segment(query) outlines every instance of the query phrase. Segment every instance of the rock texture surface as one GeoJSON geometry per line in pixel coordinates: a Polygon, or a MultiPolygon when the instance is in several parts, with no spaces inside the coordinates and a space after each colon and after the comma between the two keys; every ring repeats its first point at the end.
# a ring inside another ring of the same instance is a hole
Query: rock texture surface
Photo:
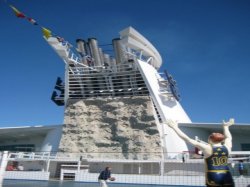
{"type": "Polygon", "coordinates": [[[75,153],[86,153],[88,156],[96,158],[106,158],[149,159],[158,159],[161,155],[161,151],[160,138],[153,113],[153,107],[150,98],[147,96],[139,96],[141,97],[119,98],[99,98],[83,100],[70,100],[66,107],[65,114],[63,132],[59,148],[59,151],[75,153]]]}

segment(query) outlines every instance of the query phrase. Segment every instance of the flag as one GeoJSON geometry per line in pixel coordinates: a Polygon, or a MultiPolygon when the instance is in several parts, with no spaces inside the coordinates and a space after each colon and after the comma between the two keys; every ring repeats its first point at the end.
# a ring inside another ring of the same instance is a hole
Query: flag
{"type": "Polygon", "coordinates": [[[10,5],[10,6],[14,12],[17,17],[21,18],[25,18],[25,15],[15,8],[14,6],[10,5]]]}
{"type": "Polygon", "coordinates": [[[52,36],[51,33],[52,32],[48,29],[44,27],[42,27],[42,30],[43,34],[47,39],[52,36]]]}
{"type": "Polygon", "coordinates": [[[35,20],[31,18],[27,18],[30,23],[34,25],[38,25],[38,24],[35,20]]]}

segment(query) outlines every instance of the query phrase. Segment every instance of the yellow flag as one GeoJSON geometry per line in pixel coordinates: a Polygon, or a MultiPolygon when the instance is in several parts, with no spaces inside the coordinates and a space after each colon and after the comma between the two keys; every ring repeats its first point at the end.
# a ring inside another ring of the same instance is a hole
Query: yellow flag
{"type": "Polygon", "coordinates": [[[47,39],[52,36],[51,33],[52,32],[48,29],[44,27],[42,27],[42,30],[43,34],[47,39]]]}

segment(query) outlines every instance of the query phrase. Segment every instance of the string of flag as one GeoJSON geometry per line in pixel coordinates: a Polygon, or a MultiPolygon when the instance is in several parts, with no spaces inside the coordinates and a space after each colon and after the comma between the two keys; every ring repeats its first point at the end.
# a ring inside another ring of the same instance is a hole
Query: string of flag
{"type": "Polygon", "coordinates": [[[33,25],[40,26],[42,28],[42,32],[43,34],[46,38],[47,39],[52,36],[52,31],[45,27],[39,25],[37,21],[34,19],[25,15],[24,13],[20,11],[15,7],[13,5],[9,5],[10,7],[13,11],[16,16],[16,17],[26,19],[33,25]]]}
{"type": "Polygon", "coordinates": [[[63,38],[59,36],[54,34],[51,30],[45,27],[40,25],[36,20],[31,17],[27,16],[22,12],[17,9],[17,8],[12,5],[9,5],[9,6],[13,11],[16,16],[16,17],[28,20],[31,24],[36,26],[40,26],[42,30],[43,35],[47,40],[50,37],[55,36],[58,40],[59,41],[65,43],[70,47],[74,46],[72,45],[68,42],[66,42],[63,38]]]}

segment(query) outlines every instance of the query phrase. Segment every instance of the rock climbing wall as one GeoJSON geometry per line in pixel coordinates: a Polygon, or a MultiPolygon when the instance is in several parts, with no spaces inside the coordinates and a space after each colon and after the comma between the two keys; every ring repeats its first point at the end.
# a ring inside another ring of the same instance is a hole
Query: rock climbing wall
{"type": "Polygon", "coordinates": [[[117,158],[124,159],[159,159],[162,151],[159,131],[158,131],[153,113],[153,106],[149,96],[137,96],[139,97],[117,98],[98,98],[83,100],[69,100],[66,107],[65,112],[63,132],[59,147],[59,151],[63,152],[80,153],[86,153],[89,157],[96,158],[108,158],[113,159],[117,158]]]}

